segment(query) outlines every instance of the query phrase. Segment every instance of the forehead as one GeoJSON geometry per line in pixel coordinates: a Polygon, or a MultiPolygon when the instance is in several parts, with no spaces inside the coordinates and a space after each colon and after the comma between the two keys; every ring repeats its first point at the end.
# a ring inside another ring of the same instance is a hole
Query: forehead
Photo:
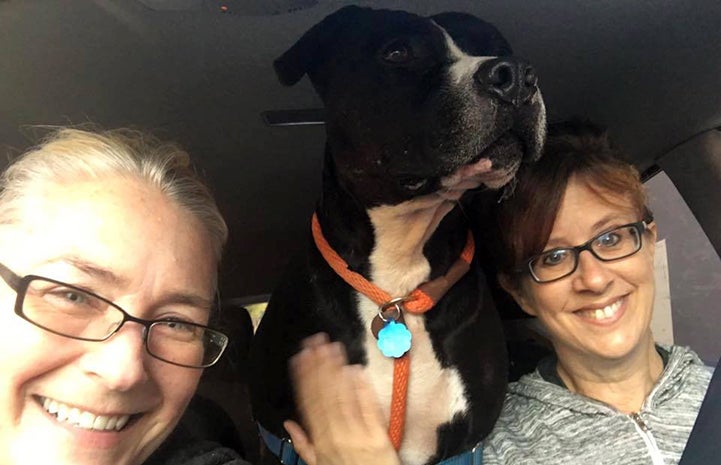
{"type": "Polygon", "coordinates": [[[585,232],[592,232],[617,221],[637,221],[638,212],[629,193],[623,193],[611,192],[589,182],[572,177],[569,181],[559,207],[551,235],[551,239],[568,231],[579,229],[585,232]]]}
{"type": "Polygon", "coordinates": [[[70,184],[49,184],[25,198],[16,214],[18,221],[2,229],[3,243],[0,248],[4,261],[9,259],[20,266],[29,267],[60,257],[77,257],[111,270],[123,276],[163,275],[181,282],[213,282],[215,264],[207,235],[197,219],[170,200],[159,190],[139,181],[128,179],[104,179],[77,182],[70,184]]]}
{"type": "Polygon", "coordinates": [[[122,236],[122,231],[132,229],[141,229],[160,224],[183,213],[159,191],[138,180],[123,178],[108,178],[106,179],[80,180],[68,183],[46,183],[28,194],[20,205],[16,220],[18,224],[37,233],[46,231],[45,225],[52,224],[57,232],[73,230],[77,233],[102,233],[109,229],[123,225],[118,231],[122,236]]]}

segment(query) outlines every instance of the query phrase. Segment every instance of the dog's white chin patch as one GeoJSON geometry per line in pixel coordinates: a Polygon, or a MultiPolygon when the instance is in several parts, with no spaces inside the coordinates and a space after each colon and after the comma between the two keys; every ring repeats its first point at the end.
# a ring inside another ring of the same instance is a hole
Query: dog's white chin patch
{"type": "Polygon", "coordinates": [[[515,175],[517,170],[515,166],[509,168],[497,170],[480,176],[480,182],[486,186],[491,189],[499,189],[505,185],[512,180],[515,175]]]}
{"type": "Polygon", "coordinates": [[[474,163],[462,167],[456,172],[463,178],[470,178],[475,176],[482,175],[486,174],[492,171],[493,165],[491,160],[487,158],[482,158],[474,163]]]}
{"type": "Polygon", "coordinates": [[[442,190],[449,191],[463,191],[479,187],[481,183],[480,178],[487,175],[492,172],[492,161],[487,158],[482,158],[477,162],[460,167],[455,172],[448,176],[441,179],[442,190]]]}
{"type": "Polygon", "coordinates": [[[474,189],[484,185],[491,189],[499,189],[512,180],[517,170],[518,163],[511,165],[513,166],[498,169],[494,169],[491,159],[483,158],[476,162],[462,167],[452,174],[442,179],[441,184],[442,188],[439,192],[440,196],[448,200],[458,200],[466,190],[474,189]]]}

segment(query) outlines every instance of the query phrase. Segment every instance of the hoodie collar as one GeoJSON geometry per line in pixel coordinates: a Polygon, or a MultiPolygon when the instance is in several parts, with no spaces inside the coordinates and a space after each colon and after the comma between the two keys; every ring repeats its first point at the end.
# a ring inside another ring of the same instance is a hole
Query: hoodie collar
{"type": "MultiPolygon", "coordinates": [[[[543,403],[552,405],[586,414],[618,414],[615,408],[603,402],[569,391],[559,378],[555,369],[555,355],[552,360],[543,359],[534,372],[521,378],[518,382],[509,384],[509,393],[538,400],[543,403]],[[549,367],[553,367],[552,372],[549,367]]],[[[654,409],[676,396],[681,391],[685,377],[689,374],[688,366],[695,364],[704,365],[697,355],[687,347],[656,345],[665,363],[663,372],[644,402],[641,410],[654,409]],[[663,351],[667,353],[668,357],[664,357],[663,351]]]]}

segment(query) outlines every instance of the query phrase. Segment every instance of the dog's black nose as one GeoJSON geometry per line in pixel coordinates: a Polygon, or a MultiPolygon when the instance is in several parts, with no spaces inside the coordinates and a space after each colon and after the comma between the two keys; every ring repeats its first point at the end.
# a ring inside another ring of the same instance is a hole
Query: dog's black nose
{"type": "Polygon", "coordinates": [[[529,102],[537,90],[537,75],[535,69],[526,61],[513,57],[502,57],[483,62],[476,72],[475,79],[481,84],[482,89],[496,95],[502,100],[517,106],[529,102]]]}

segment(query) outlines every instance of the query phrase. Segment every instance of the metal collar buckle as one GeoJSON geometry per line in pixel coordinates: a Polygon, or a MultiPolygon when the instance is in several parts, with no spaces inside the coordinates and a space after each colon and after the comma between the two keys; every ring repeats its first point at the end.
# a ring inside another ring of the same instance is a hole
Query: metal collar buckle
{"type": "Polygon", "coordinates": [[[407,296],[405,297],[400,297],[394,298],[389,301],[384,303],[379,306],[378,317],[384,322],[388,322],[389,320],[396,321],[400,318],[403,312],[403,308],[402,303],[410,299],[407,296]],[[394,313],[385,314],[390,310],[395,310],[394,313]]]}

